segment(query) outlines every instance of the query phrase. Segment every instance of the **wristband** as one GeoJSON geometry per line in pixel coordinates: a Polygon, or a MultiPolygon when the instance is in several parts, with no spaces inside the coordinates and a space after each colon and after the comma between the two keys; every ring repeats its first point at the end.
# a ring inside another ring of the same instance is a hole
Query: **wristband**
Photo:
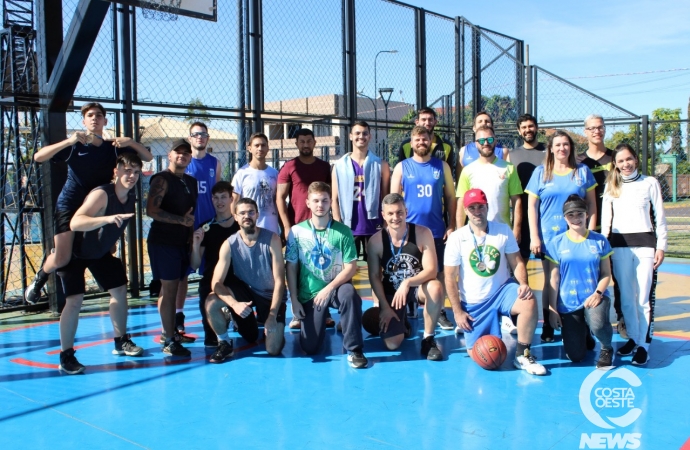
{"type": "Polygon", "coordinates": [[[603,296],[603,293],[599,290],[597,289],[595,292],[601,296],[603,296]]]}

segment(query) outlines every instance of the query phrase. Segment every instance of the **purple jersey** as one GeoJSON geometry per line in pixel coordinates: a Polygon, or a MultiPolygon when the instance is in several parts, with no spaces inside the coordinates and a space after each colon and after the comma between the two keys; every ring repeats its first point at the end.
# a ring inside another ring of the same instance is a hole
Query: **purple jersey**
{"type": "Polygon", "coordinates": [[[381,227],[381,219],[380,215],[377,219],[369,219],[366,208],[365,195],[364,168],[358,165],[356,161],[352,158],[352,163],[354,171],[354,190],[352,210],[352,220],[351,225],[353,236],[370,236],[376,233],[377,229],[381,227]]]}

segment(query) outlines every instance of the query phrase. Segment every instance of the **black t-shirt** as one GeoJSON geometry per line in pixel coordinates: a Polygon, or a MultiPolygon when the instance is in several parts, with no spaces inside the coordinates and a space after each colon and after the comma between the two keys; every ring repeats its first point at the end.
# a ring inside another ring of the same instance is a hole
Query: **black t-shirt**
{"type": "MultiPolygon", "coordinates": [[[[510,162],[514,165],[524,191],[536,167],[544,163],[546,152],[546,146],[542,143],[538,143],[534,148],[530,149],[524,147],[524,145],[512,149],[509,154],[510,162]]],[[[528,216],[528,201],[529,195],[523,192],[522,197],[522,211],[521,240],[520,245],[521,249],[529,249],[530,237],[530,232],[528,216]]]]}
{"type": "MultiPolygon", "coordinates": [[[[192,208],[196,208],[196,203],[198,194],[197,189],[197,182],[195,178],[183,173],[183,177],[179,177],[167,170],[153,175],[150,181],[151,185],[156,177],[162,177],[167,183],[167,190],[160,207],[164,211],[174,215],[183,216],[192,208]]],[[[155,244],[179,247],[188,247],[192,232],[192,226],[188,227],[181,224],[174,224],[158,221],[154,219],[151,226],[148,236],[148,242],[155,244]]]]}
{"type": "Polygon", "coordinates": [[[113,147],[113,141],[104,141],[100,146],[86,145],[79,143],[61,150],[50,159],[55,162],[64,161],[68,167],[67,179],[58,197],[56,209],[60,210],[75,211],[79,208],[90,191],[99,186],[109,184],[113,178],[113,171],[116,166],[116,162],[119,155],[126,152],[135,152],[130,147],[120,148],[113,147]]]}
{"type": "MultiPolygon", "coordinates": [[[[214,223],[210,225],[209,230],[205,232],[201,245],[204,249],[203,262],[203,277],[199,284],[210,287],[212,280],[214,271],[219,259],[219,252],[222,245],[226,240],[240,229],[239,224],[235,221],[230,227],[224,228],[220,224],[214,223]]],[[[232,274],[232,270],[228,270],[228,276],[232,274]]],[[[206,223],[214,222],[212,220],[206,223]]]]}
{"type": "Polygon", "coordinates": [[[601,220],[602,200],[607,176],[613,166],[613,151],[607,148],[603,156],[596,160],[588,156],[586,152],[581,154],[577,155],[577,162],[586,165],[590,170],[597,184],[595,190],[597,209],[597,222],[596,227],[600,230],[601,220]]]}

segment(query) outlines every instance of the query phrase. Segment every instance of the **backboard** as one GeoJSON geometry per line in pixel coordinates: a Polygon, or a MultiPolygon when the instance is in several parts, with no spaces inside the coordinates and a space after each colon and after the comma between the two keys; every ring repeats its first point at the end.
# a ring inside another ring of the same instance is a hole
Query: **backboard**
{"type": "Polygon", "coordinates": [[[117,3],[135,6],[164,13],[169,13],[172,15],[182,15],[212,21],[217,21],[217,0],[102,0],[117,3]]]}

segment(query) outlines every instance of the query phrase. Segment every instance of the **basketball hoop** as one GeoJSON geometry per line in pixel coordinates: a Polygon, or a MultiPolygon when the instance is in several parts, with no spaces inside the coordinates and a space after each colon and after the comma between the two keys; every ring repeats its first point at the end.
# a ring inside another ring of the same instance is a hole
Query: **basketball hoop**
{"type": "Polygon", "coordinates": [[[145,2],[141,2],[142,6],[142,14],[144,18],[159,21],[176,21],[178,17],[177,11],[179,10],[182,0],[148,0],[145,2]]]}

